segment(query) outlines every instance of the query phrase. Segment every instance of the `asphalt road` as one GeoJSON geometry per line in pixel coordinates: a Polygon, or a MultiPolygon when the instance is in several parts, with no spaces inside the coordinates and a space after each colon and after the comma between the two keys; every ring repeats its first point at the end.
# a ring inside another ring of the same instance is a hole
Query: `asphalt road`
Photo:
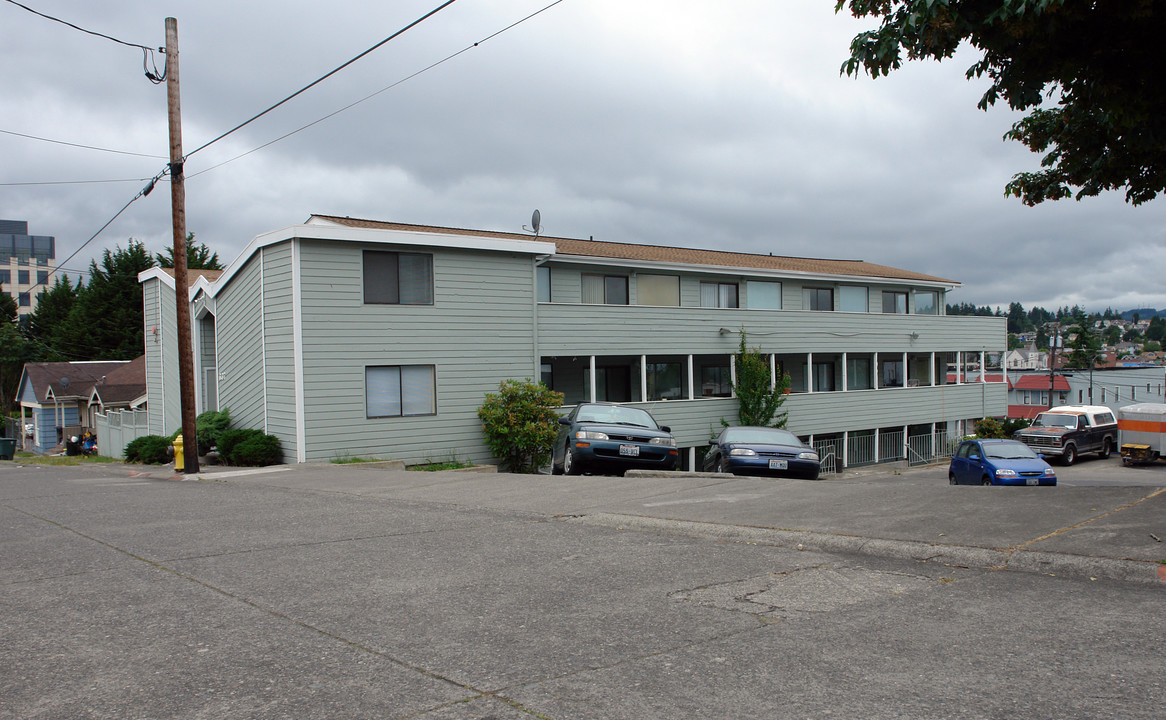
{"type": "Polygon", "coordinates": [[[185,477],[118,467],[38,468],[0,462],[0,718],[369,718],[478,719],[745,718],[1159,718],[1166,714],[1166,574],[1157,571],[1166,556],[1166,483],[1117,486],[1108,476],[1166,476],[1085,461],[1056,488],[950,487],[941,468],[815,482],[691,476],[625,478],[393,472],[360,467],[308,466],[185,477]]]}

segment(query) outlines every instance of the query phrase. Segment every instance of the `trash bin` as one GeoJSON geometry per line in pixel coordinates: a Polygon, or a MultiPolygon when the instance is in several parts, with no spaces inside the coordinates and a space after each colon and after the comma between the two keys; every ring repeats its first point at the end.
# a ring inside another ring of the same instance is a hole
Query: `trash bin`
{"type": "Polygon", "coordinates": [[[16,446],[16,440],[11,438],[0,438],[0,460],[13,460],[16,446]]]}

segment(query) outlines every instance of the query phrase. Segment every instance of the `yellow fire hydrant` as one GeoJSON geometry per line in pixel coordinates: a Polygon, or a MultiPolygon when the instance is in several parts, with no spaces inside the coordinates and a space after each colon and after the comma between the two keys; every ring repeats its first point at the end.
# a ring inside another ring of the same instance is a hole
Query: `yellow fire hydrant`
{"type": "Polygon", "coordinates": [[[184,444],[183,437],[180,432],[175,438],[173,442],[175,465],[175,471],[184,471],[184,444]]]}

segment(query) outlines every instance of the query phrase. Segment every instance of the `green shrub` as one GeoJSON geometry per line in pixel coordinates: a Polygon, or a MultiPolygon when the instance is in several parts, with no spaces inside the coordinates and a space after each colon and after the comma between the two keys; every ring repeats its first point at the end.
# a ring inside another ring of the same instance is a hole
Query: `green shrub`
{"type": "Polygon", "coordinates": [[[229,410],[225,408],[220,411],[208,411],[196,416],[196,430],[199,455],[206,455],[213,447],[217,446],[220,435],[230,427],[229,410]]]}
{"type": "Polygon", "coordinates": [[[263,435],[262,430],[252,429],[232,429],[222,432],[219,436],[217,445],[220,457],[220,462],[231,465],[237,464],[234,458],[234,453],[237,446],[243,442],[252,438],[263,435]]]}
{"type": "Polygon", "coordinates": [[[974,426],[976,436],[980,438],[1006,438],[1011,436],[1005,433],[999,422],[995,418],[987,417],[975,421],[974,426]]]}
{"type": "Polygon", "coordinates": [[[166,464],[171,462],[172,442],[165,437],[154,435],[150,435],[137,438],[126,445],[124,452],[126,461],[148,464],[166,464]]]}
{"type": "Polygon", "coordinates": [[[231,464],[239,466],[265,466],[281,463],[282,455],[279,440],[273,435],[259,434],[240,441],[233,447],[231,464]]]}
{"type": "Polygon", "coordinates": [[[501,383],[498,394],[487,394],[484,402],[478,411],[488,446],[494,456],[506,464],[509,471],[517,473],[533,473],[549,461],[553,443],[558,431],[558,413],[554,410],[562,405],[564,394],[547,389],[541,382],[506,380],[501,383]]]}

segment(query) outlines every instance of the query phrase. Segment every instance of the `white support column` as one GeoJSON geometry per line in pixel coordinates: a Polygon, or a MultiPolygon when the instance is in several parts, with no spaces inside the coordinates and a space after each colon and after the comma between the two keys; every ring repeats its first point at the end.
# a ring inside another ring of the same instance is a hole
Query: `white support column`
{"type": "Polygon", "coordinates": [[[876,465],[881,461],[880,454],[880,429],[876,427],[874,430],[873,443],[874,441],[874,461],[876,465]]]}
{"type": "Polygon", "coordinates": [[[843,431],[842,456],[842,468],[846,468],[849,467],[848,453],[849,447],[849,431],[843,431]]]}
{"type": "Polygon", "coordinates": [[[879,352],[873,352],[872,368],[871,373],[872,371],[871,385],[872,389],[879,389],[880,387],[879,352]]]}
{"type": "MultiPolygon", "coordinates": [[[[690,400],[695,399],[694,368],[694,356],[690,354],[687,356],[688,378],[688,385],[689,391],[688,396],[690,400]]],[[[690,449],[695,453],[695,448],[690,449]]]]}
{"type": "Polygon", "coordinates": [[[640,361],[641,375],[641,380],[640,384],[641,392],[641,402],[647,402],[648,398],[647,393],[647,355],[641,355],[640,361]]]}
{"type": "Polygon", "coordinates": [[[841,390],[844,392],[848,390],[848,368],[847,357],[848,353],[843,352],[841,358],[841,383],[842,385],[841,390]]]}
{"type": "Polygon", "coordinates": [[[735,388],[737,383],[737,381],[735,358],[736,358],[735,354],[731,354],[729,357],[730,361],[730,371],[731,391],[730,398],[736,398],[735,388]]]}
{"type": "Polygon", "coordinates": [[[908,386],[908,353],[904,352],[902,355],[903,370],[902,387],[905,388],[908,386]]]}
{"type": "Polygon", "coordinates": [[[1003,382],[1006,387],[1008,383],[1007,364],[1007,350],[1001,356],[1001,366],[1003,377],[1003,382]]]}
{"type": "Polygon", "coordinates": [[[903,426],[904,436],[904,458],[909,464],[910,460],[909,432],[909,427],[906,425],[903,426]]]}
{"type": "Polygon", "coordinates": [[[806,379],[807,392],[814,393],[813,359],[813,352],[807,354],[806,369],[806,373],[807,381],[806,379]]]}
{"type": "Polygon", "coordinates": [[[690,471],[695,471],[699,469],[696,466],[696,447],[694,446],[688,449],[688,465],[690,471]]]}
{"type": "Polygon", "coordinates": [[[933,387],[937,385],[936,357],[936,353],[934,351],[930,353],[930,368],[929,373],[931,377],[931,386],[933,387]]]}
{"type": "Polygon", "coordinates": [[[597,386],[596,375],[596,358],[593,354],[590,358],[590,402],[596,402],[596,390],[597,386]]]}
{"type": "Polygon", "coordinates": [[[986,353],[982,350],[980,353],[980,382],[982,383],[986,382],[986,353]]]}
{"type": "Polygon", "coordinates": [[[956,378],[956,383],[954,383],[958,385],[962,384],[962,351],[956,351],[956,366],[955,370],[956,378]]]}
{"type": "Polygon", "coordinates": [[[777,381],[776,358],[775,354],[771,353],[769,356],[770,364],[770,374],[771,376],[770,387],[771,392],[775,389],[777,381]]]}

